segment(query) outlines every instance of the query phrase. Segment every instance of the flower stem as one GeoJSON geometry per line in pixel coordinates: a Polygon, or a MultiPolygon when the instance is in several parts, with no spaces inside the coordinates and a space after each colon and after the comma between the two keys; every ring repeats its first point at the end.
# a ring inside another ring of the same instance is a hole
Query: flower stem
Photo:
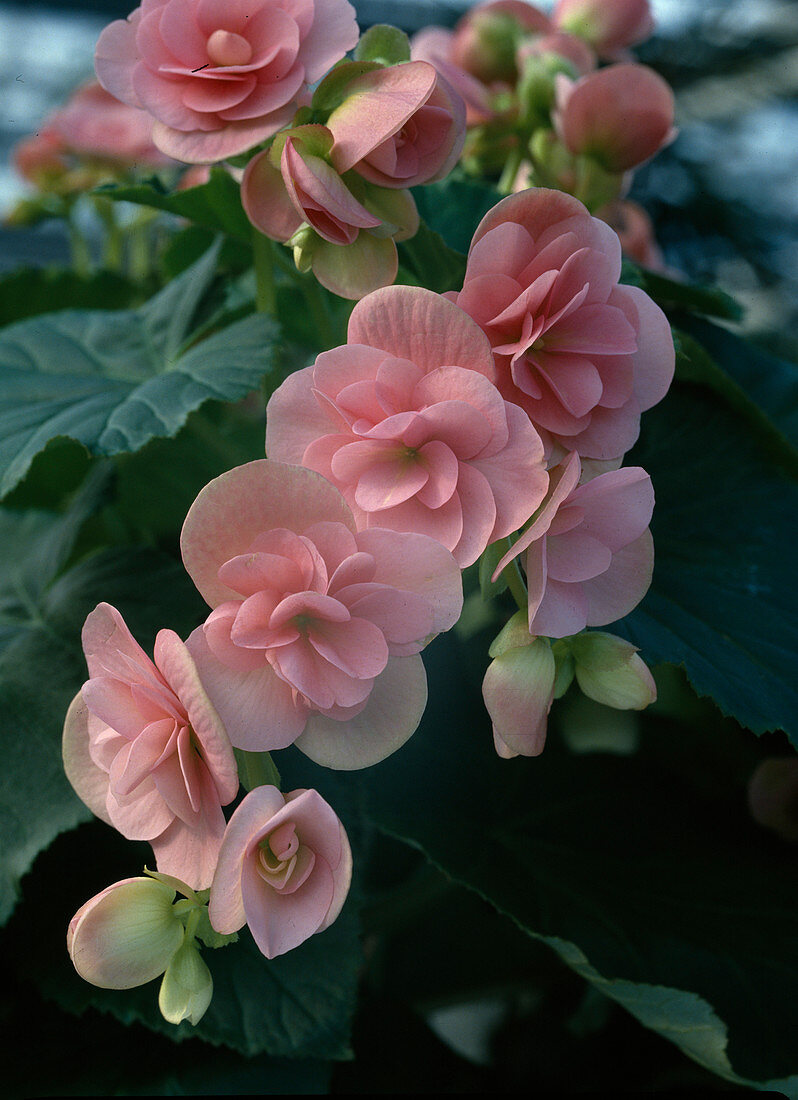
{"type": "Polygon", "coordinates": [[[320,347],[327,350],[333,347],[338,343],[324,296],[320,286],[314,275],[310,274],[301,280],[302,291],[308,306],[320,347]]]}
{"type": "Polygon", "coordinates": [[[273,250],[272,241],[257,230],[253,230],[252,244],[253,248],[253,260],[256,279],[256,311],[272,316],[276,315],[276,300],[273,261],[273,250]]]}
{"type": "Polygon", "coordinates": [[[528,593],[516,559],[513,559],[505,568],[502,573],[507,582],[510,591],[514,598],[519,609],[526,612],[528,605],[528,593]]]}
{"type": "Polygon", "coordinates": [[[524,151],[522,143],[519,141],[508,157],[498,183],[498,189],[501,194],[508,195],[512,193],[513,189],[513,185],[519,169],[524,158],[524,151]]]}

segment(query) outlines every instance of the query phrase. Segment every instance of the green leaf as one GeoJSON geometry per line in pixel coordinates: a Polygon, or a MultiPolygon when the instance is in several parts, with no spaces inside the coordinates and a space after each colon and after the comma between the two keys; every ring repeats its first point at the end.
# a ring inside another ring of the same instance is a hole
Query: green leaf
{"type": "MultiPolygon", "coordinates": [[[[676,350],[676,376],[679,382],[691,382],[708,387],[721,396],[732,409],[745,417],[759,442],[792,476],[798,477],[798,450],[778,428],[768,414],[731,374],[715,362],[705,347],[685,332],[674,329],[674,343],[676,350]]],[[[784,405],[780,410],[782,418],[789,419],[789,399],[795,400],[795,396],[788,392],[785,384],[783,393],[784,405]]],[[[786,370],[791,364],[785,363],[777,373],[781,383],[789,383],[786,370]]],[[[750,350],[750,345],[740,339],[741,355],[750,350]]],[[[776,378],[765,376],[765,385],[775,386],[776,378]]],[[[794,372],[798,391],[798,367],[794,372]]]]}
{"type": "Polygon", "coordinates": [[[417,232],[411,239],[399,243],[398,250],[401,264],[417,279],[418,284],[438,293],[462,288],[466,266],[465,256],[449,247],[438,232],[432,230],[422,221],[417,232]]]}
{"type": "Polygon", "coordinates": [[[798,588],[795,584],[792,552],[798,521],[798,486],[775,466],[750,432],[748,425],[702,389],[676,386],[658,407],[646,414],[643,437],[626,462],[641,465],[651,474],[657,499],[651,526],[655,547],[655,568],[651,589],[638,609],[610,630],[637,644],[649,665],[665,661],[683,665],[698,694],[711,696],[723,712],[758,733],[783,728],[798,746],[798,681],[795,675],[795,654],[798,649],[798,588]]]}
{"type": "Polygon", "coordinates": [[[250,240],[252,227],[241,205],[239,185],[224,168],[211,168],[210,181],[197,187],[171,192],[166,191],[157,177],[140,184],[126,186],[108,185],[97,189],[97,193],[115,201],[122,201],[152,207],[188,219],[196,224],[233,237],[250,240]]]}
{"type": "Polygon", "coordinates": [[[0,278],[0,326],[32,316],[64,309],[120,309],[135,303],[142,289],[113,272],[101,271],[88,276],[82,276],[68,269],[50,268],[21,268],[0,278]]]}
{"type": "Polygon", "coordinates": [[[678,281],[656,272],[640,267],[632,261],[624,259],[621,280],[624,283],[641,287],[667,312],[676,309],[732,321],[739,321],[743,314],[742,308],[730,295],[718,288],[678,281]]]}
{"type": "MultiPolygon", "coordinates": [[[[90,558],[59,576],[86,519],[101,505],[106,471],[98,470],[88,481],[72,508],[64,515],[32,511],[16,513],[0,509],[0,711],[3,715],[2,731],[3,767],[0,777],[0,834],[4,838],[0,858],[0,921],[5,921],[14,906],[19,878],[26,872],[36,855],[60,833],[91,816],[72,791],[63,773],[60,748],[63,720],[69,703],[87,676],[80,643],[80,630],[87,614],[103,599],[114,604],[127,616],[133,631],[153,633],[156,626],[168,625],[180,630],[195,626],[202,612],[201,602],[182,570],[170,560],[151,552],[109,551],[90,558]],[[141,598],[147,592],[158,593],[152,604],[141,598]]],[[[143,645],[152,641],[139,635],[143,645]]]]}
{"type": "Polygon", "coordinates": [[[247,316],[186,349],[195,310],[212,280],[216,248],[137,311],[65,311],[20,322],[0,332],[0,495],[5,494],[23,478],[36,454],[52,439],[66,436],[83,444],[95,456],[137,450],[153,438],[174,435],[185,422],[189,413],[210,398],[235,402],[257,387],[273,366],[276,335],[275,323],[262,315],[247,316]]]}
{"type": "Polygon", "coordinates": [[[489,185],[471,180],[453,178],[449,176],[446,180],[413,188],[412,193],[416,201],[421,218],[433,230],[440,234],[451,249],[463,254],[468,253],[473,235],[481,219],[503,196],[489,185]]]}
{"type": "Polygon", "coordinates": [[[792,454],[798,447],[798,364],[781,359],[736,334],[700,318],[680,318],[680,324],[704,349],[705,357],[712,357],[720,367],[725,380],[718,380],[717,373],[697,379],[713,386],[739,409],[739,392],[759,410],[758,419],[762,420],[762,414],[782,438],[789,443],[792,454]]]}
{"type": "MultiPolygon", "coordinates": [[[[798,974],[798,943],[793,931],[798,894],[791,851],[756,828],[747,813],[742,789],[723,787],[724,757],[714,782],[705,789],[663,762],[651,734],[637,758],[567,754],[553,731],[541,758],[501,760],[493,752],[490,722],[482,705],[472,656],[449,633],[424,651],[430,682],[430,700],[421,728],[402,750],[371,771],[364,785],[368,813],[381,829],[419,848],[446,874],[480,894],[527,933],[549,945],[585,978],[715,1073],[738,1080],[771,1084],[798,1071],[793,1038],[798,1021],[794,990],[798,974]]],[[[675,739],[684,738],[684,762],[712,762],[712,752],[725,752],[698,727],[685,730],[670,724],[660,735],[670,753],[675,739]]]]}

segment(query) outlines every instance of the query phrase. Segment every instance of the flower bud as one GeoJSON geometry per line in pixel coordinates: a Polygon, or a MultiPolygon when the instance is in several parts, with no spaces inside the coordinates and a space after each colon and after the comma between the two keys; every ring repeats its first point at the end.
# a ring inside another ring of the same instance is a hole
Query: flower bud
{"type": "Polygon", "coordinates": [[[193,940],[187,939],[175,954],[165,972],[159,994],[159,1009],[168,1023],[178,1024],[187,1018],[193,1026],[198,1023],[210,1004],[213,992],[213,979],[193,940]]]}
{"type": "Polygon", "coordinates": [[[548,714],[553,701],[556,675],[555,661],[550,642],[545,638],[532,638],[526,626],[524,612],[518,612],[509,622],[491,646],[490,652],[494,659],[485,674],[482,687],[484,703],[492,719],[496,751],[505,758],[516,755],[535,756],[541,753],[545,743],[548,714]]]}
{"type": "Polygon", "coordinates": [[[582,691],[595,701],[620,710],[632,709],[641,711],[656,699],[656,688],[652,675],[634,646],[618,637],[602,632],[585,632],[570,639],[571,652],[574,658],[576,679],[582,691]]]}
{"type": "Polygon", "coordinates": [[[603,58],[611,59],[626,48],[640,43],[649,37],[655,27],[648,0],[558,0],[553,13],[553,20],[557,27],[580,37],[590,44],[603,58]]]}
{"type": "Polygon", "coordinates": [[[787,841],[798,842],[798,757],[773,757],[761,761],[754,771],[748,783],[747,798],[751,815],[758,824],[774,831],[787,841]]]}
{"type": "Polygon", "coordinates": [[[170,886],[156,879],[143,877],[123,880],[110,886],[85,903],[72,918],[67,935],[67,947],[74,966],[83,979],[102,988],[126,989],[145,984],[164,972],[183,942],[184,928],[172,905],[176,893],[170,886]]]}
{"type": "Polygon", "coordinates": [[[451,44],[451,61],[485,84],[500,82],[513,84],[517,76],[515,57],[516,50],[525,32],[544,33],[550,29],[548,17],[532,5],[514,0],[494,0],[494,2],[480,5],[458,22],[451,44]]]}

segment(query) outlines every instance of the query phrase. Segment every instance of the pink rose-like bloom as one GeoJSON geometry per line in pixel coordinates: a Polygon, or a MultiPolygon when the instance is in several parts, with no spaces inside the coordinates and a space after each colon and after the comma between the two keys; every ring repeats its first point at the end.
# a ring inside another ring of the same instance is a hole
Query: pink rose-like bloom
{"type": "Polygon", "coordinates": [[[262,786],[250,792],[232,815],[225,834],[210,895],[209,914],[213,928],[224,934],[236,933],[246,922],[261,952],[270,959],[295,948],[312,935],[328,928],[339,915],[349,890],[352,868],[351,852],[345,830],[331,806],[314,790],[296,790],[284,796],[274,786],[262,786]]]}
{"type": "Polygon", "coordinates": [[[522,406],[542,435],[549,454],[578,450],[579,456],[605,460],[619,459],[638,437],[640,413],[662,399],[673,377],[675,355],[669,324],[659,307],[639,288],[618,285],[621,268],[621,250],[617,235],[604,222],[592,217],[578,200],[560,192],[539,188],[513,195],[499,202],[479,224],[471,246],[463,290],[452,298],[482,327],[492,345],[498,373],[497,385],[505,398],[522,406]]]}
{"type": "Polygon", "coordinates": [[[78,155],[127,164],[165,165],[171,161],[153,145],[151,133],[152,121],[146,112],[121,102],[96,82],[91,82],[76,90],[64,107],[54,113],[48,120],[48,128],[61,139],[68,150],[78,155]]]}
{"type": "Polygon", "coordinates": [[[655,500],[649,475],[640,467],[627,467],[604,473],[579,486],[581,468],[578,454],[572,453],[562,464],[550,471],[551,487],[543,507],[528,528],[497,565],[494,577],[514,558],[525,551],[524,564],[528,590],[528,624],[530,634],[558,638],[573,635],[589,626],[602,626],[624,617],[640,602],[650,585],[653,568],[653,542],[648,528],[655,500]]]}
{"type": "Polygon", "coordinates": [[[651,12],[649,0],[558,0],[551,17],[556,26],[585,39],[603,59],[613,60],[627,48],[641,43],[650,36],[654,28],[654,20],[651,12]]]}
{"type": "Polygon", "coordinates": [[[353,511],[359,530],[380,527],[423,533],[446,546],[463,568],[476,560],[489,543],[517,529],[539,506],[548,485],[541,442],[524,411],[503,399],[493,383],[494,369],[490,348],[482,332],[459,308],[429,290],[398,286],[375,291],[356,306],[350,318],[348,344],[321,354],[314,365],[291,375],[272,396],[267,409],[267,454],[280,461],[299,463],[321,473],[340,489],[353,511]]]}
{"type": "Polygon", "coordinates": [[[353,7],[347,0],[145,0],[127,19],[114,21],[102,32],[96,49],[95,66],[100,83],[117,99],[147,111],[154,118],[153,139],[158,148],[173,158],[191,163],[215,162],[243,152],[289,123],[297,108],[297,98],[355,45],[359,36],[353,7]]]}
{"type": "Polygon", "coordinates": [[[184,564],[207,603],[216,610],[187,640],[205,687],[237,748],[260,751],[282,748],[292,743],[317,762],[333,768],[355,769],[372,765],[398,748],[416,729],[426,704],[426,676],[419,654],[431,637],[456,623],[462,604],[461,575],[450,553],[427,536],[376,529],[358,532],[351,512],[338,490],[314,471],[261,460],[231,470],[206,485],[188,512],[181,539],[184,564]]]}
{"type": "Polygon", "coordinates": [[[135,641],[117,609],[102,602],[87,618],[81,638],[91,676],[69,707],[62,738],[65,773],[79,796],[94,813],[129,839],[150,841],[160,871],[177,876],[195,890],[209,887],[225,825],[221,806],[231,802],[238,790],[237,766],[228,736],[202,685],[188,649],[172,630],[160,630],[155,641],[154,664],[135,641]]]}
{"type": "Polygon", "coordinates": [[[556,81],[556,108],[552,116],[558,136],[572,154],[590,156],[609,172],[622,173],[642,164],[675,138],[673,93],[669,85],[653,70],[640,64],[616,64],[582,76],[574,83],[561,74],[556,81]]]}
{"type": "Polygon", "coordinates": [[[332,164],[341,173],[352,169],[371,183],[390,188],[406,188],[440,179],[449,173],[459,158],[465,140],[465,109],[462,99],[427,62],[412,61],[364,73],[349,84],[345,101],[331,113],[327,123],[335,141],[331,153],[332,164]]]}

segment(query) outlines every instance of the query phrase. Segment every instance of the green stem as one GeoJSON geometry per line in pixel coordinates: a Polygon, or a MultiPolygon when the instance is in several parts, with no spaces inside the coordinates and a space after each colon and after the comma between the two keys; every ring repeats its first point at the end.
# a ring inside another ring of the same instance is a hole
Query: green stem
{"type": "Polygon", "coordinates": [[[505,568],[502,574],[506,580],[510,591],[514,598],[519,609],[526,612],[528,605],[528,593],[524,582],[516,559],[513,559],[505,568]]]}
{"type": "Polygon", "coordinates": [[[320,346],[325,349],[330,349],[338,343],[324,296],[320,285],[312,273],[301,280],[302,291],[308,306],[320,346]]]}
{"type": "Polygon", "coordinates": [[[153,210],[142,210],[127,231],[128,253],[128,269],[131,279],[140,284],[145,281],[151,270],[152,256],[150,226],[157,217],[157,212],[153,210]]]}
{"type": "Polygon", "coordinates": [[[256,310],[271,316],[276,315],[276,299],[273,260],[273,250],[272,241],[257,230],[253,230],[252,244],[253,248],[253,260],[256,279],[256,310]]]}
{"type": "Polygon", "coordinates": [[[95,209],[103,225],[105,232],[105,237],[103,249],[103,265],[106,270],[121,272],[123,259],[122,234],[114,213],[113,204],[101,196],[93,196],[95,209]]]}
{"type": "Polygon", "coordinates": [[[498,185],[499,192],[505,195],[511,194],[513,189],[513,185],[519,169],[524,158],[524,149],[520,139],[517,144],[508,157],[503,169],[498,185]]]}
{"type": "Polygon", "coordinates": [[[67,222],[73,268],[77,274],[84,277],[90,274],[92,267],[91,256],[87,240],[77,225],[71,211],[68,215],[67,222]]]}

